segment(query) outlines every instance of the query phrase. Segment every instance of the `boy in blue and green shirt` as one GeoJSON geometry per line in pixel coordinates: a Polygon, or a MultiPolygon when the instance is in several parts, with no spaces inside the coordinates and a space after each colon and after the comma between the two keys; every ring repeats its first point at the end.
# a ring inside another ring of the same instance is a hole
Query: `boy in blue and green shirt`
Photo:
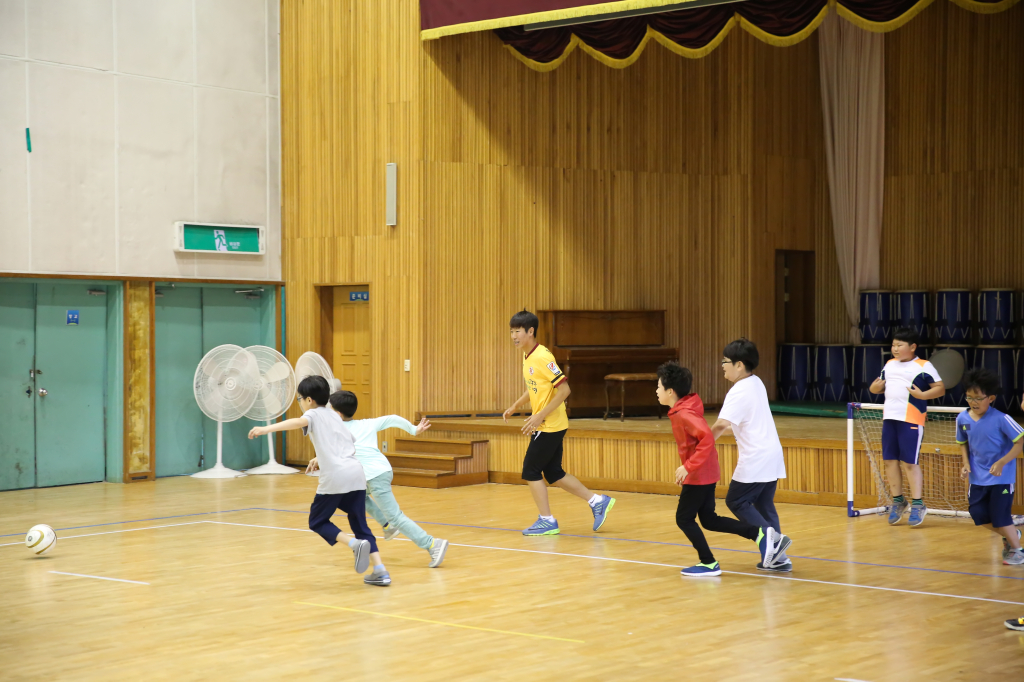
{"type": "Polygon", "coordinates": [[[1014,526],[1011,512],[1017,468],[1016,460],[1024,448],[1024,429],[1009,416],[991,406],[1000,390],[998,377],[991,370],[976,368],[965,373],[963,381],[969,408],[958,415],[956,423],[957,441],[960,445],[963,462],[961,476],[970,480],[968,497],[970,514],[976,525],[985,527],[1003,537],[1003,563],[1007,565],[1023,565],[1024,557],[1020,543],[1021,534],[1014,526]]]}

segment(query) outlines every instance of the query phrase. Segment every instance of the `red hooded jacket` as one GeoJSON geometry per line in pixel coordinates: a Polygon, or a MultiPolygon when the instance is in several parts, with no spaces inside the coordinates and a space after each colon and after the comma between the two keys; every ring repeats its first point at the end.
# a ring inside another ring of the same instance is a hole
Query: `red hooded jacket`
{"type": "Polygon", "coordinates": [[[704,406],[699,396],[695,393],[691,393],[678,400],[668,413],[681,462],[686,468],[688,473],[683,482],[684,485],[703,485],[717,483],[720,478],[720,470],[718,456],[711,430],[704,418],[704,406]]]}

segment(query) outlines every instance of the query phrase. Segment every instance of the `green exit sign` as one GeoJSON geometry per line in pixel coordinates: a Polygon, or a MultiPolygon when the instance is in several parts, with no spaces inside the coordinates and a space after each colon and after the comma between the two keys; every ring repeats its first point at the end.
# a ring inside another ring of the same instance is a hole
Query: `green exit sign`
{"type": "Polygon", "coordinates": [[[198,253],[217,253],[255,255],[263,255],[265,251],[265,228],[261,226],[211,224],[175,222],[175,251],[198,253]]]}

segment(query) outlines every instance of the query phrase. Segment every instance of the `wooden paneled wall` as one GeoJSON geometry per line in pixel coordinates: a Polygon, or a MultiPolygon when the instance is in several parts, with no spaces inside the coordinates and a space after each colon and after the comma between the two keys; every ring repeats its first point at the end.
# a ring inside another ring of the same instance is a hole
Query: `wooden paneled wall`
{"type": "Polygon", "coordinates": [[[154,455],[155,447],[155,386],[154,283],[150,281],[125,281],[125,289],[125,434],[123,480],[127,482],[155,479],[154,455]]]}
{"type": "Polygon", "coordinates": [[[507,338],[507,319],[518,309],[667,309],[667,343],[681,348],[681,360],[694,370],[696,388],[709,403],[722,402],[727,386],[718,369],[723,345],[744,334],[763,349],[761,376],[774,386],[774,248],[819,250],[819,341],[842,341],[841,297],[832,244],[823,156],[816,38],[787,49],[772,48],[737,30],[707,59],[687,60],[654,46],[627,70],[612,70],[579,53],[552,73],[535,73],[511,58],[492,33],[462,35],[423,44],[428,56],[422,72],[424,318],[442,323],[452,342],[438,347],[424,368],[423,405],[427,410],[502,409],[521,392],[518,359],[507,338]]]}
{"type": "Polygon", "coordinates": [[[936,2],[903,28],[886,36],[886,170],[881,285],[892,289],[962,287],[969,288],[1002,287],[1024,289],[1024,32],[1024,4],[995,15],[974,14],[947,2],[936,2]]]}
{"type": "MultiPolygon", "coordinates": [[[[489,31],[420,43],[416,0],[284,1],[282,9],[283,227],[289,357],[318,346],[320,320],[316,284],[370,283],[376,392],[379,412],[504,408],[521,390],[517,358],[507,338],[507,320],[518,308],[666,308],[667,335],[695,374],[695,385],[708,403],[721,402],[727,387],[717,368],[722,345],[741,334],[756,340],[763,350],[761,375],[774,390],[774,249],[816,251],[816,341],[844,342],[846,325],[832,238],[823,155],[816,36],[790,48],[774,48],[736,30],[709,57],[689,61],[654,45],[630,69],[613,70],[577,53],[553,73],[534,73],[512,58],[489,31]],[[384,224],[384,163],[399,163],[399,226],[387,229],[384,224]]],[[[935,3],[912,22],[887,36],[887,154],[883,280],[884,286],[1024,285],[1012,255],[1024,246],[1023,6],[992,16],[970,14],[948,3],[935,3]]],[[[290,439],[290,457],[304,460],[302,438],[290,439]]]]}
{"type": "MultiPolygon", "coordinates": [[[[303,2],[287,0],[281,4],[282,108],[283,276],[286,281],[287,355],[293,363],[302,352],[319,349],[320,313],[317,284],[370,284],[373,363],[372,382],[376,405],[382,413],[395,412],[410,415],[419,407],[420,365],[425,357],[421,326],[419,113],[418,74],[421,56],[417,0],[324,0],[303,2]],[[385,227],[385,163],[397,163],[399,193],[398,226],[385,227]],[[404,372],[403,359],[411,359],[412,372],[404,372]]],[[[293,431],[288,440],[288,459],[302,462],[312,453],[305,439],[293,431]]],[[[444,339],[434,326],[438,343],[444,339]]],[[[288,416],[299,414],[294,406],[288,416]]]]}

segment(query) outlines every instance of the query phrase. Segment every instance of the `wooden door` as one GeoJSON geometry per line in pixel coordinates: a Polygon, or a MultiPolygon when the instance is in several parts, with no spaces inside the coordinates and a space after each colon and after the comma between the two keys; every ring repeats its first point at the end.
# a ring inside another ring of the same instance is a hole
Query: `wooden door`
{"type": "Polygon", "coordinates": [[[368,418],[376,415],[372,410],[371,369],[370,295],[368,285],[336,286],[333,293],[332,348],[331,366],[337,379],[341,380],[342,388],[353,392],[357,395],[359,403],[357,418],[368,418]]]}

